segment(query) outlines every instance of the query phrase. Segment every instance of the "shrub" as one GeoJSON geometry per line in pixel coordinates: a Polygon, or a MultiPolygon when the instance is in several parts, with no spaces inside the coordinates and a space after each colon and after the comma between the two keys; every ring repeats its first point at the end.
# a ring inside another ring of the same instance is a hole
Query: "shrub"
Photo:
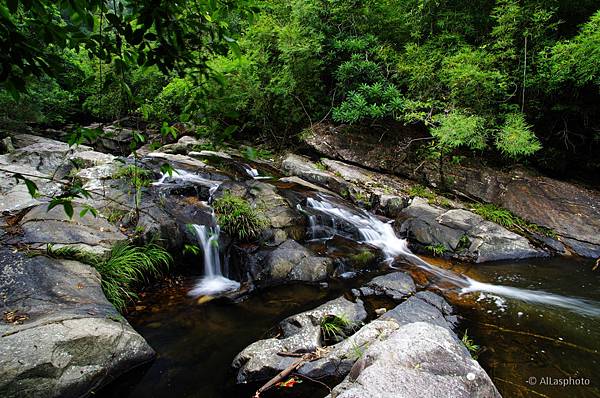
{"type": "Polygon", "coordinates": [[[244,199],[226,192],[223,196],[215,200],[213,204],[213,208],[217,217],[218,223],[223,230],[233,237],[243,241],[253,239],[259,236],[262,231],[267,225],[267,220],[254,208],[244,199]]]}
{"type": "Polygon", "coordinates": [[[435,118],[439,122],[438,126],[431,129],[431,133],[438,141],[439,145],[448,150],[454,149],[460,147],[465,147],[475,150],[481,150],[486,148],[487,144],[487,133],[484,128],[484,119],[478,116],[470,115],[457,111],[454,111],[448,114],[435,118]]]}
{"type": "Polygon", "coordinates": [[[123,311],[128,302],[138,297],[133,288],[136,284],[146,281],[151,277],[155,277],[161,274],[163,268],[168,268],[172,262],[172,256],[159,246],[152,244],[141,246],[132,246],[126,242],[120,242],[113,247],[106,258],[95,254],[88,253],[76,248],[66,246],[55,250],[48,244],[47,252],[49,256],[56,258],[64,258],[73,259],[93,266],[101,276],[101,286],[107,298],[119,311],[123,311]]]}
{"type": "Polygon", "coordinates": [[[531,126],[527,124],[522,113],[511,113],[506,116],[504,123],[496,137],[496,147],[503,153],[512,158],[517,158],[523,156],[531,155],[541,149],[541,144],[531,130],[531,126]]]}

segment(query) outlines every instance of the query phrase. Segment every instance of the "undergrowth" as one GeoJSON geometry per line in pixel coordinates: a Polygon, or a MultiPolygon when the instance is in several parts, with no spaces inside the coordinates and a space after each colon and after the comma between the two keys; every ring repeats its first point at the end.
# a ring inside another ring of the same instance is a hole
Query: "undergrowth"
{"type": "Polygon", "coordinates": [[[129,301],[137,298],[134,288],[136,284],[146,281],[150,278],[159,276],[164,268],[168,268],[172,262],[172,256],[162,248],[153,244],[148,244],[144,246],[133,246],[125,242],[115,244],[106,257],[86,252],[74,247],[67,246],[55,249],[49,244],[47,248],[47,253],[50,257],[57,258],[73,259],[93,266],[101,276],[101,287],[106,297],[119,311],[123,311],[129,301]]]}
{"type": "Polygon", "coordinates": [[[260,211],[254,208],[243,198],[233,195],[229,192],[225,192],[223,196],[217,199],[213,203],[213,208],[217,217],[218,223],[223,230],[233,237],[243,241],[250,240],[258,237],[263,230],[267,225],[267,221],[260,211]]]}
{"type": "Polygon", "coordinates": [[[508,210],[504,209],[492,204],[474,204],[470,207],[472,211],[487,220],[498,224],[508,229],[515,230],[523,230],[555,238],[557,234],[552,230],[527,221],[515,215],[508,210]]]}

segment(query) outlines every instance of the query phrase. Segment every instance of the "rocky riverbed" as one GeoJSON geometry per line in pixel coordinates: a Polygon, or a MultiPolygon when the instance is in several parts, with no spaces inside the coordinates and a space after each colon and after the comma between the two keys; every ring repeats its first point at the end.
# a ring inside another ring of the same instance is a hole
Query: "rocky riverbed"
{"type": "MultiPolygon", "coordinates": [[[[335,159],[316,160],[295,154],[284,154],[280,158],[246,160],[233,148],[220,152],[199,150],[202,143],[188,136],[155,151],[139,151],[139,158],[110,155],[85,146],[71,148],[63,142],[22,133],[13,139],[14,151],[0,156],[3,225],[0,258],[0,295],[3,313],[1,347],[6,354],[0,361],[0,392],[4,396],[83,396],[102,387],[125,372],[152,359],[155,352],[103,296],[98,275],[88,264],[44,257],[50,243],[54,247],[71,246],[93,254],[105,254],[115,243],[134,238],[138,242],[158,242],[173,253],[180,253],[185,244],[198,242],[187,225],[209,225],[212,221],[210,202],[228,193],[242,198],[265,215],[267,224],[257,241],[243,244],[222,233],[219,239],[220,250],[229,267],[226,276],[240,283],[240,289],[227,299],[239,300],[262,289],[292,283],[319,283],[389,271],[389,265],[416,261],[406,248],[392,250],[381,236],[406,237],[412,249],[425,252],[435,247],[445,258],[476,263],[544,257],[575,253],[591,257],[599,255],[597,192],[538,177],[512,177],[499,173],[494,181],[502,188],[502,204],[522,217],[555,231],[549,236],[509,230],[474,213],[466,201],[439,196],[419,197],[414,181],[371,170],[388,168],[365,161],[366,169],[339,160],[362,161],[360,150],[350,158],[348,148],[332,150],[314,143],[315,148],[335,159]],[[92,196],[75,200],[74,217],[68,218],[59,206],[47,212],[47,197],[59,193],[70,179],[79,179],[92,196]],[[117,171],[130,164],[146,169],[153,182],[136,191],[117,171]],[[15,172],[33,179],[43,195],[33,199],[24,184],[15,183],[15,172]],[[170,176],[161,174],[160,168],[166,162],[176,171],[170,176]],[[365,227],[378,226],[378,238],[366,234],[365,227]],[[98,210],[98,216],[80,211],[90,206],[98,210]],[[561,222],[575,214],[581,222],[561,222]],[[548,219],[543,219],[537,209],[543,207],[548,219]]],[[[232,359],[238,382],[255,381],[274,376],[295,358],[279,356],[279,352],[302,353],[323,349],[323,356],[299,368],[299,373],[312,378],[327,377],[341,382],[331,393],[331,397],[377,396],[384,390],[393,396],[414,396],[417,390],[432,396],[471,396],[492,397],[500,395],[485,372],[474,360],[454,332],[455,317],[444,298],[426,291],[428,282],[397,272],[359,285],[349,294],[280,321],[280,336],[252,343],[232,359]],[[325,347],[320,323],[325,315],[344,315],[355,327],[346,339],[325,347]],[[374,316],[362,302],[381,296],[394,304],[385,314],[374,316]],[[350,355],[359,346],[362,355],[350,355]]],[[[457,183],[454,189],[486,201],[492,197],[457,183]]],[[[329,148],[342,144],[327,138],[329,148]]],[[[469,281],[452,275],[462,284],[469,281]]]]}

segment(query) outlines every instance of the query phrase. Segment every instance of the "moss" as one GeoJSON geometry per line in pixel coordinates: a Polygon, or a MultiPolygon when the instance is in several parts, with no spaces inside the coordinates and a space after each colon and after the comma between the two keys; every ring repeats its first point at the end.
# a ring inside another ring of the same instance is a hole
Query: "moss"
{"type": "Polygon", "coordinates": [[[349,257],[350,262],[356,267],[360,267],[361,268],[365,267],[370,264],[375,260],[376,256],[375,254],[370,251],[366,250],[360,252],[349,257]]]}

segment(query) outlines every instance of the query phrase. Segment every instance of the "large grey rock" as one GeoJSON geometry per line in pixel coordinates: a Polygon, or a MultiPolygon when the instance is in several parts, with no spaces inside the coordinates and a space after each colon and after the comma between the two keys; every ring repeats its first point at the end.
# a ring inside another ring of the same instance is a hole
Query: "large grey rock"
{"type": "Polygon", "coordinates": [[[84,396],[133,367],[151,359],[154,353],[143,338],[136,333],[105,298],[100,286],[100,277],[91,267],[74,261],[54,260],[42,256],[30,258],[6,248],[0,248],[0,311],[5,315],[0,324],[0,350],[3,354],[0,358],[0,397],[75,397],[84,396]]]}
{"type": "Polygon", "coordinates": [[[288,239],[268,255],[261,279],[271,281],[308,281],[313,282],[325,280],[332,269],[332,260],[329,258],[316,256],[303,246],[294,240],[288,239]]]}
{"type": "Polygon", "coordinates": [[[426,200],[416,197],[408,207],[402,211],[403,222],[399,230],[423,245],[443,245],[453,256],[477,262],[538,257],[547,255],[546,252],[533,246],[527,239],[496,224],[485,220],[480,216],[466,210],[459,209],[447,210],[429,205],[426,200]]]}
{"type": "Polygon", "coordinates": [[[416,322],[402,326],[383,341],[376,341],[369,346],[352,368],[344,381],[333,389],[330,398],[360,398],[369,397],[392,398],[412,398],[416,397],[431,398],[445,397],[462,398],[492,398],[501,397],[489,377],[476,361],[472,359],[468,351],[448,329],[430,323],[416,322]]]}
{"type": "Polygon", "coordinates": [[[287,318],[280,323],[281,333],[280,338],[272,338],[258,341],[247,347],[234,358],[232,365],[237,371],[236,382],[243,383],[265,379],[274,376],[294,362],[298,358],[278,355],[279,352],[299,353],[313,352],[318,348],[322,347],[322,340],[320,324],[324,317],[328,315],[342,316],[354,325],[358,325],[367,318],[367,314],[360,299],[355,304],[341,297],[311,310],[287,318]]]}
{"type": "Polygon", "coordinates": [[[60,205],[48,211],[46,205],[42,204],[34,207],[22,218],[19,225],[22,231],[22,235],[11,237],[10,244],[24,244],[34,248],[44,249],[47,244],[53,244],[59,247],[67,245],[76,247],[94,253],[103,253],[110,249],[115,243],[126,239],[125,235],[105,219],[100,217],[95,217],[88,211],[82,218],[80,215],[81,207],[75,207],[73,216],[70,220],[60,205]]]}

